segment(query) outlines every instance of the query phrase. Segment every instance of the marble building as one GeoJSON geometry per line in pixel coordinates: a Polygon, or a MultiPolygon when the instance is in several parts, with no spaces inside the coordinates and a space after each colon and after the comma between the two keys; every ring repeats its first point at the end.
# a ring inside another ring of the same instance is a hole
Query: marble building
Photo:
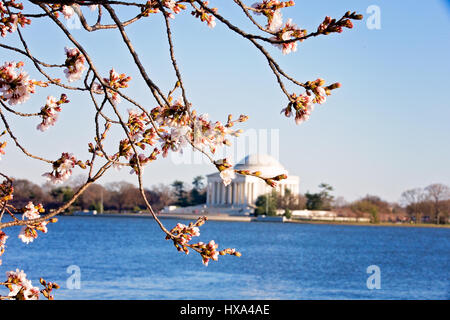
{"type": "MultiPolygon", "coordinates": [[[[218,172],[207,175],[207,202],[206,204],[208,208],[220,207],[225,208],[242,208],[253,207],[258,196],[271,192],[272,188],[259,178],[251,176],[246,176],[237,174],[230,185],[225,187],[218,172]]],[[[265,154],[253,154],[246,157],[234,166],[234,169],[256,171],[260,171],[262,177],[273,177],[280,174],[287,174],[289,178],[277,182],[276,190],[283,195],[287,188],[294,194],[299,194],[299,177],[289,175],[286,169],[276,159],[269,155],[265,154]]]]}

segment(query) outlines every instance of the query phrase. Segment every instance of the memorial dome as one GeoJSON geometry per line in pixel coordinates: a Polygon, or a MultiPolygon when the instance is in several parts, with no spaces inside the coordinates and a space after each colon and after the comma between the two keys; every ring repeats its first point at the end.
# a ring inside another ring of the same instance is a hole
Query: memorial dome
{"type": "Polygon", "coordinates": [[[287,170],[282,166],[280,162],[273,157],[267,154],[252,154],[247,156],[235,165],[233,169],[240,170],[248,170],[252,172],[257,171],[261,171],[261,176],[267,178],[276,176],[282,174],[288,174],[287,170]]]}

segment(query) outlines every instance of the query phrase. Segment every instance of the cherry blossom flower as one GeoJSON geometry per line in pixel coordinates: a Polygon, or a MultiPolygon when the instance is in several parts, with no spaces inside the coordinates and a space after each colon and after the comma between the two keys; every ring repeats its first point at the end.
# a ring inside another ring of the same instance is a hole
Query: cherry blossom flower
{"type": "Polygon", "coordinates": [[[2,97],[7,100],[10,105],[14,105],[26,102],[30,98],[30,94],[35,92],[35,84],[45,86],[41,83],[30,79],[28,75],[25,71],[16,72],[15,68],[16,69],[20,68],[24,64],[21,62],[17,63],[12,62],[6,63],[0,67],[0,91],[3,95],[2,97]]]}
{"type": "Polygon", "coordinates": [[[297,125],[309,119],[311,113],[314,109],[313,98],[307,94],[301,94],[298,96],[295,94],[290,95],[291,100],[287,107],[281,110],[281,113],[284,113],[286,117],[291,117],[289,116],[295,115],[295,121],[297,125]]]}
{"type": "Polygon", "coordinates": [[[164,0],[163,3],[164,6],[172,10],[176,7],[176,1],[174,0],[164,0]]]}
{"type": "Polygon", "coordinates": [[[75,13],[75,12],[73,7],[69,5],[63,5],[62,8],[62,12],[65,18],[66,19],[70,19],[75,13]]]}
{"type": "Polygon", "coordinates": [[[268,26],[268,30],[274,32],[278,30],[282,27],[283,23],[281,10],[275,10],[273,14],[273,16],[268,26]]]}
{"type": "Polygon", "coordinates": [[[206,246],[201,255],[202,255],[202,263],[206,266],[208,266],[209,260],[211,259],[215,261],[218,261],[219,252],[215,250],[218,248],[218,244],[216,244],[214,240],[211,240],[206,246]]]}
{"type": "Polygon", "coordinates": [[[28,244],[38,237],[38,235],[35,229],[34,228],[26,227],[22,227],[22,228],[18,237],[25,243],[28,244]]]}
{"type": "Polygon", "coordinates": [[[10,271],[6,272],[7,280],[7,286],[10,291],[8,295],[9,297],[13,297],[19,300],[35,300],[39,299],[39,289],[33,286],[31,280],[26,279],[26,275],[22,270],[16,269],[16,271],[10,271]]]}
{"type": "Polygon", "coordinates": [[[182,148],[186,146],[189,142],[189,133],[191,132],[191,128],[187,126],[180,127],[172,127],[170,133],[164,133],[161,140],[162,144],[161,148],[163,152],[163,157],[167,156],[169,150],[176,152],[182,152],[182,148]]]}
{"type": "MultiPolygon", "coordinates": [[[[109,84],[110,87],[114,89],[124,88],[128,87],[128,83],[131,79],[131,77],[127,77],[124,73],[120,74],[115,71],[113,67],[110,71],[110,73],[109,78],[103,78],[104,81],[109,84]]],[[[111,93],[111,97],[113,105],[118,105],[121,101],[120,95],[115,91],[110,89],[107,89],[108,92],[111,93]]],[[[95,88],[96,90],[100,88],[95,88]]]]}
{"type": "MultiPolygon", "coordinates": [[[[216,26],[215,17],[213,14],[208,13],[202,8],[199,9],[194,7],[194,11],[191,13],[194,17],[198,18],[203,22],[205,22],[205,20],[210,28],[214,28],[216,26]]],[[[210,8],[210,9],[213,13],[217,13],[218,9],[216,8],[210,8]]],[[[209,2],[210,1],[203,1],[204,6],[208,6],[209,2]]],[[[179,3],[178,6],[180,6],[179,3]]]]}
{"type": "Polygon", "coordinates": [[[42,209],[42,205],[36,206],[30,201],[25,207],[26,210],[24,211],[23,215],[23,219],[27,218],[28,219],[32,219],[39,218],[40,214],[39,215],[39,210],[40,206],[42,209]]]}
{"type": "MultiPolygon", "coordinates": [[[[2,256],[5,250],[6,245],[6,241],[8,238],[8,237],[1,229],[0,232],[0,256],[2,256]]],[[[2,260],[0,258],[0,265],[2,264],[2,260]]]]}
{"type": "Polygon", "coordinates": [[[76,158],[72,154],[66,153],[62,153],[62,157],[53,163],[53,172],[44,173],[42,176],[46,177],[50,181],[55,184],[64,182],[71,176],[72,170],[77,163],[76,158]]]}
{"type": "Polygon", "coordinates": [[[2,155],[6,154],[5,150],[4,150],[7,144],[7,142],[0,142],[0,161],[1,159],[1,155],[2,155]]]}
{"type": "Polygon", "coordinates": [[[229,168],[220,172],[220,176],[222,179],[225,186],[229,185],[235,177],[235,174],[234,170],[235,169],[229,168]]]}
{"type": "MultiPolygon", "coordinates": [[[[50,221],[41,221],[43,222],[33,223],[27,224],[26,226],[22,227],[21,231],[18,237],[25,243],[27,244],[31,242],[38,237],[37,231],[40,231],[44,233],[48,233],[47,225],[50,221]]],[[[42,204],[35,205],[30,201],[23,210],[22,220],[30,220],[40,218],[40,213],[45,211],[42,204]]]]}
{"type": "Polygon", "coordinates": [[[76,48],[71,48],[65,47],[65,50],[67,58],[64,65],[68,68],[64,70],[65,75],[69,82],[78,81],[81,77],[83,72],[86,68],[84,64],[85,62],[85,58],[81,52],[76,48]]]}
{"type": "MultiPolygon", "coordinates": [[[[292,23],[292,19],[288,19],[288,20],[283,28],[280,28],[276,36],[270,39],[275,40],[284,41],[296,38],[300,38],[306,36],[306,30],[299,29],[296,25],[292,23]]],[[[275,43],[274,45],[282,50],[283,55],[288,54],[297,50],[297,41],[291,41],[293,42],[281,43],[275,43]]],[[[303,40],[298,40],[301,41],[303,40]]]]}
{"type": "Polygon", "coordinates": [[[210,26],[211,30],[213,28],[216,26],[215,17],[216,16],[211,15],[210,14],[206,20],[209,28],[210,26]]]}
{"type": "Polygon", "coordinates": [[[16,3],[13,1],[0,1],[0,33],[2,37],[6,37],[7,32],[12,33],[18,29],[18,25],[25,26],[25,24],[30,24],[31,20],[23,16],[21,12],[16,13],[12,13],[7,7],[11,7],[15,9],[22,10],[24,6],[20,3],[16,3]]]}
{"type": "Polygon", "coordinates": [[[317,87],[314,91],[314,92],[316,95],[315,102],[319,104],[321,104],[325,103],[327,95],[325,89],[321,87],[317,87]]]}
{"type": "Polygon", "coordinates": [[[55,124],[58,118],[58,113],[62,111],[60,105],[64,103],[68,103],[67,96],[64,94],[62,94],[60,99],[56,101],[56,98],[52,96],[47,97],[46,105],[42,108],[40,113],[42,117],[42,121],[37,127],[38,130],[43,131],[47,130],[51,126],[55,124]]]}

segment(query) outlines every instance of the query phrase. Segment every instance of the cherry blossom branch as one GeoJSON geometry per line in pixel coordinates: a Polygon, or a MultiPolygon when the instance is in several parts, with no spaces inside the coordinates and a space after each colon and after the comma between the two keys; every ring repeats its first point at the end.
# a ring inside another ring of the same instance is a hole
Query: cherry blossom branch
{"type": "Polygon", "coordinates": [[[70,200],[69,200],[63,205],[56,210],[43,216],[39,218],[33,219],[12,221],[10,222],[0,223],[0,230],[8,227],[24,225],[28,225],[37,224],[48,220],[52,218],[61,213],[70,207],[87,188],[102,176],[109,169],[111,165],[110,161],[106,162],[97,172],[95,176],[87,180],[74,194],[70,200]]]}

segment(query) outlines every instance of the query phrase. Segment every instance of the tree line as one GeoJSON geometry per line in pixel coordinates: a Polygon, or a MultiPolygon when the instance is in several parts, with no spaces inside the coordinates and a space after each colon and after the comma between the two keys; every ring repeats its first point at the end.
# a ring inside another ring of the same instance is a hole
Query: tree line
{"type": "MultiPolygon", "coordinates": [[[[92,184],[87,189],[75,202],[67,211],[90,210],[96,210],[99,212],[111,211],[118,212],[136,212],[147,209],[139,190],[134,184],[124,181],[111,182],[104,185],[98,184],[92,184]]],[[[50,211],[59,207],[70,199],[83,182],[84,177],[78,177],[67,183],[56,187],[52,184],[47,183],[41,186],[25,179],[14,179],[14,197],[10,203],[17,208],[21,208],[27,205],[29,201],[36,203],[42,203],[46,209],[50,211]]],[[[155,211],[159,211],[166,206],[171,205],[187,206],[201,204],[206,202],[206,190],[203,176],[198,176],[193,179],[192,185],[176,180],[171,185],[161,184],[144,189],[147,198],[152,205],[155,211]]]]}
{"type": "Polygon", "coordinates": [[[335,197],[331,194],[334,189],[328,184],[322,182],[319,186],[319,192],[315,193],[306,192],[305,194],[294,195],[288,190],[282,195],[274,190],[268,194],[259,196],[256,201],[255,215],[276,215],[278,210],[284,210],[284,215],[290,218],[292,210],[313,210],[334,211],[340,216],[369,217],[372,223],[377,223],[381,221],[398,222],[427,223],[443,224],[449,222],[450,210],[450,188],[444,184],[438,183],[432,184],[424,188],[416,188],[408,190],[402,193],[401,198],[399,202],[388,202],[375,195],[367,195],[352,202],[348,202],[342,197],[335,197]]]}
{"type": "MultiPolygon", "coordinates": [[[[317,193],[293,194],[289,189],[282,195],[274,190],[268,194],[259,196],[256,201],[254,215],[276,215],[278,210],[282,209],[288,217],[293,210],[331,210],[342,216],[368,217],[375,223],[382,221],[404,221],[406,216],[408,222],[419,223],[448,223],[450,212],[450,188],[444,184],[436,183],[423,188],[409,189],[402,193],[400,201],[394,203],[386,201],[375,195],[367,195],[357,200],[350,202],[341,197],[332,196],[333,187],[325,183],[321,183],[317,193]]],[[[96,210],[100,212],[138,212],[146,208],[138,189],[134,184],[123,181],[108,183],[104,185],[92,184],[77,200],[68,211],[84,210],[96,210]]],[[[47,183],[41,186],[25,179],[15,179],[14,184],[14,197],[11,203],[17,208],[23,208],[30,200],[34,203],[41,203],[49,210],[57,208],[71,198],[77,189],[82,183],[84,177],[77,177],[70,182],[57,187],[47,183]]],[[[177,180],[170,184],[159,184],[143,190],[156,211],[170,205],[175,205],[181,207],[192,206],[206,203],[206,193],[205,176],[196,176],[190,184],[177,180]]]]}

